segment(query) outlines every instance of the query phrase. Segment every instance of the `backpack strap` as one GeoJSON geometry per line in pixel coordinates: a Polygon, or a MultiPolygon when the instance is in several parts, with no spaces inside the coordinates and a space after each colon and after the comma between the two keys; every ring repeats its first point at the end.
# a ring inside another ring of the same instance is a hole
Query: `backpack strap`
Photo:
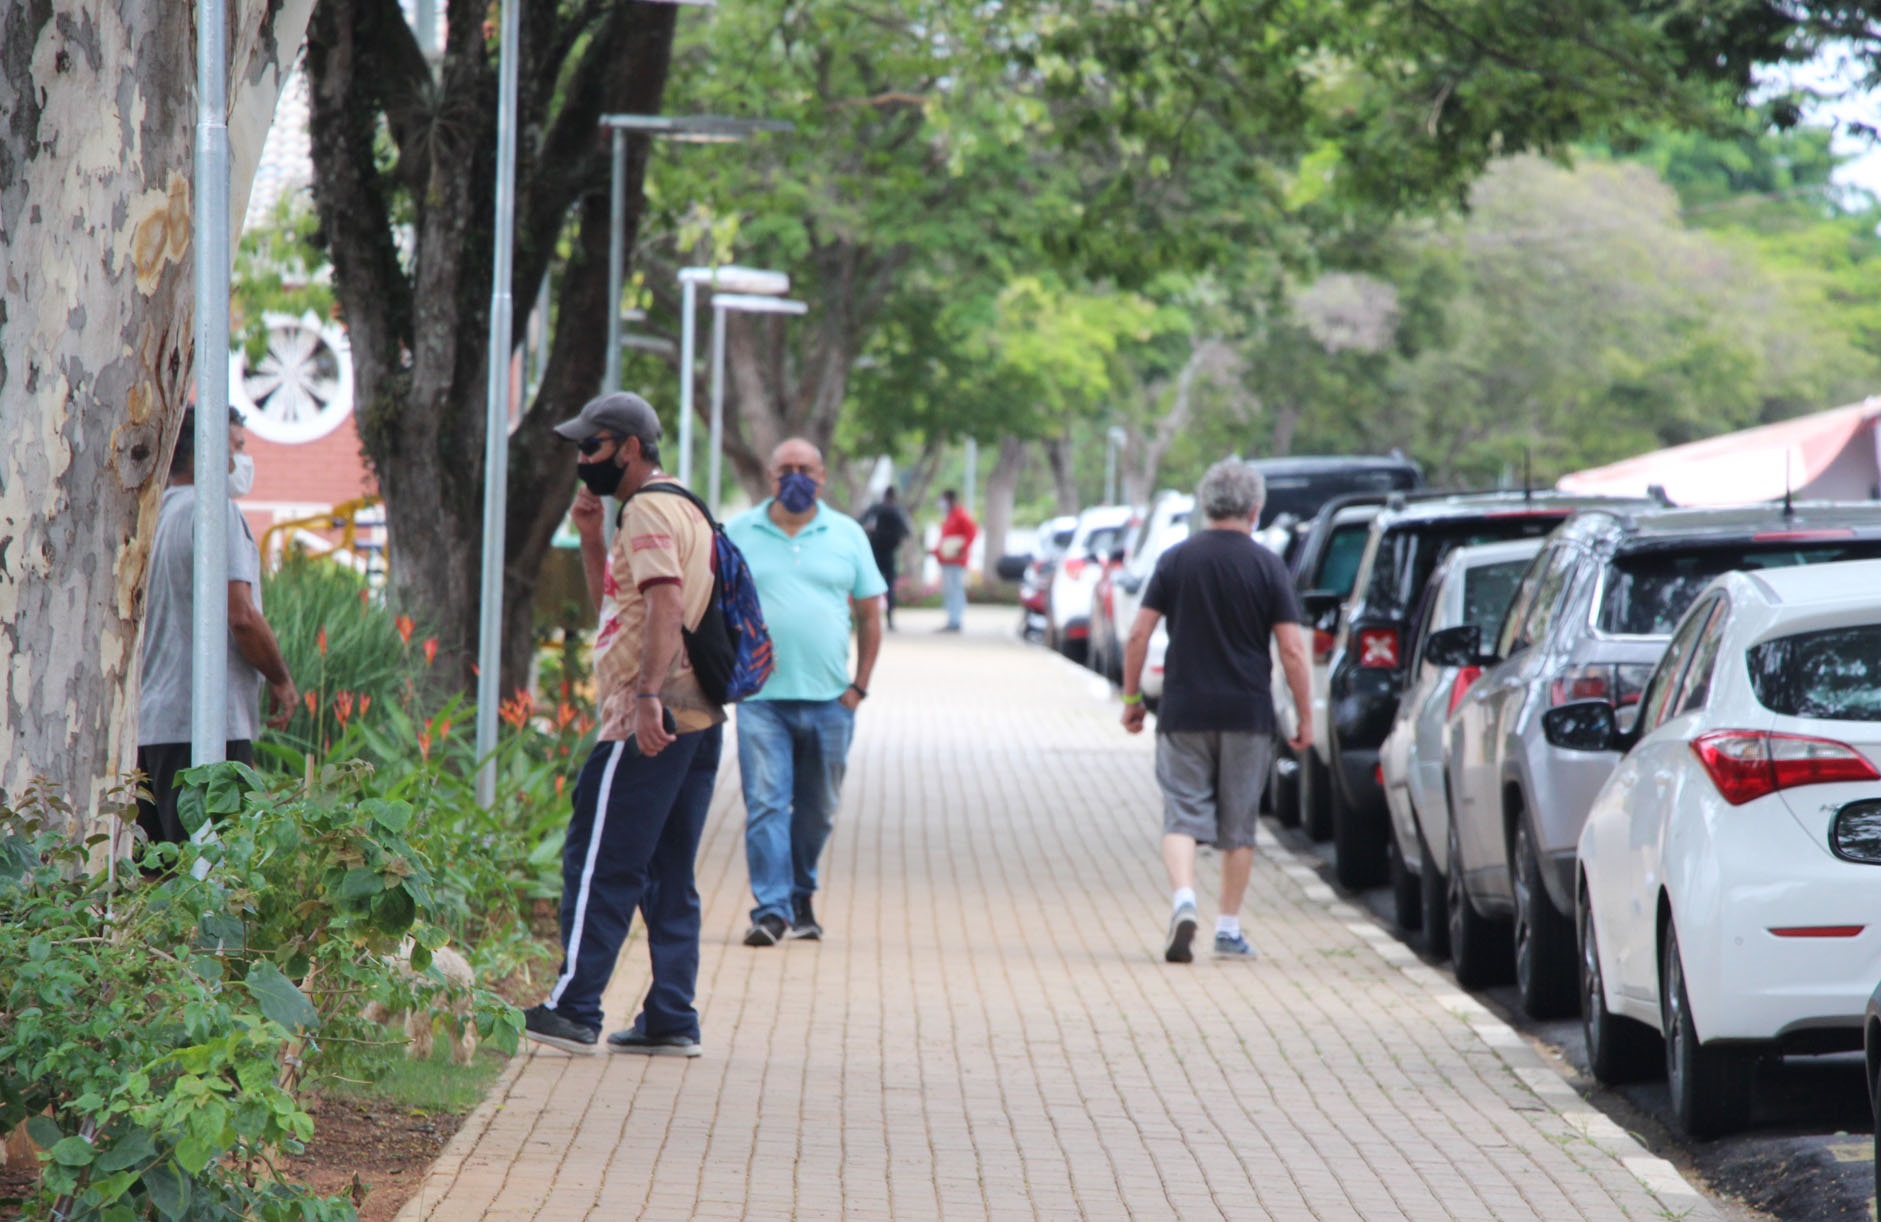
{"type": "Polygon", "coordinates": [[[663,492],[684,497],[701,513],[712,531],[718,531],[720,526],[703,500],[682,484],[675,481],[658,481],[645,484],[622,500],[617,512],[616,529],[620,528],[628,501],[645,492],[663,492]]]}

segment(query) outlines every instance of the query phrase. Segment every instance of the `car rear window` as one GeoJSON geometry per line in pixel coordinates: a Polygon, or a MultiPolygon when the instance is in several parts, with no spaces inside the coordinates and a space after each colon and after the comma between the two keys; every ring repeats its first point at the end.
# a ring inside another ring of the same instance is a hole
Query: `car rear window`
{"type": "Polygon", "coordinates": [[[1760,547],[1750,544],[1676,551],[1662,548],[1620,555],[1612,562],[1597,619],[1597,627],[1605,633],[1631,635],[1669,635],[1696,597],[1711,580],[1727,571],[1760,569],[1881,557],[1881,540],[1841,540],[1830,542],[1760,547]]]}
{"type": "Polygon", "coordinates": [[[1100,527],[1092,530],[1086,542],[1086,554],[1106,560],[1119,546],[1124,527],[1100,527]]]}
{"type": "Polygon", "coordinates": [[[1871,722],[1881,721],[1881,625],[1862,625],[1797,634],[1761,643],[1748,650],[1747,657],[1753,688],[1759,702],[1773,712],[1788,716],[1871,722]]]}
{"type": "Polygon", "coordinates": [[[1493,641],[1529,563],[1527,558],[1469,568],[1464,574],[1463,595],[1463,622],[1477,626],[1480,632],[1479,639],[1485,642],[1493,641]]]}
{"type": "Polygon", "coordinates": [[[1321,557],[1318,571],[1307,588],[1315,590],[1336,592],[1341,599],[1350,594],[1370,533],[1370,521],[1364,521],[1334,526],[1321,557]]]}
{"type": "Polygon", "coordinates": [[[1432,572],[1455,548],[1510,540],[1545,536],[1559,526],[1566,513],[1511,513],[1488,518],[1409,523],[1389,529],[1381,540],[1365,598],[1367,614],[1403,618],[1415,607],[1432,572]]]}
{"type": "Polygon", "coordinates": [[[1310,518],[1334,498],[1348,495],[1413,490],[1421,486],[1421,477],[1416,467],[1382,467],[1337,468],[1316,472],[1264,473],[1266,493],[1258,527],[1264,528],[1283,512],[1302,519],[1310,518]]]}

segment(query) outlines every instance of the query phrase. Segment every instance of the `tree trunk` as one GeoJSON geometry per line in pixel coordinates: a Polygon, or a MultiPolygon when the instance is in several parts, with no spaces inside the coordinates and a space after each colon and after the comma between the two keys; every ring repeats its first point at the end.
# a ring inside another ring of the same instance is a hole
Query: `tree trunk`
{"type": "Polygon", "coordinates": [[[1046,440],[1046,455],[1053,478],[1057,512],[1061,516],[1078,514],[1080,505],[1073,466],[1070,441],[1067,436],[1046,440]]]}
{"type": "MultiPolygon", "coordinates": [[[[393,601],[437,632],[446,670],[469,687],[478,639],[494,179],[496,65],[486,44],[479,0],[451,0],[448,45],[434,72],[418,49],[393,0],[322,0],[309,40],[315,197],[351,339],[361,437],[386,499],[393,601]],[[412,212],[411,253],[402,256],[394,236],[412,212]],[[388,168],[381,141],[390,138],[398,157],[388,168]]],[[[529,9],[520,40],[514,301],[531,302],[567,245],[553,279],[557,325],[535,399],[512,414],[505,539],[501,690],[526,682],[532,643],[533,599],[551,537],[573,500],[574,451],[551,431],[601,389],[605,354],[609,228],[609,139],[597,126],[602,113],[655,113],[661,108],[675,25],[668,5],[539,6],[529,9]]],[[[632,250],[642,209],[647,141],[629,140],[626,248],[632,250]]],[[[516,316],[511,343],[520,343],[528,324],[526,308],[516,316]]]]}
{"type": "MultiPolygon", "coordinates": [[[[40,0],[10,5],[0,17],[0,100],[0,233],[5,233],[5,287],[0,293],[0,743],[0,798],[14,797],[40,776],[67,796],[84,831],[135,764],[138,643],[143,578],[162,490],[193,375],[192,165],[195,134],[195,34],[190,6],[153,0],[40,0]]],[[[232,225],[237,226],[286,65],[299,45],[312,0],[239,0],[231,6],[229,73],[232,225]]]]}
{"type": "Polygon", "coordinates": [[[995,462],[986,482],[986,493],[984,530],[986,539],[984,571],[991,575],[1005,550],[1006,540],[1011,528],[1016,488],[1020,478],[1029,464],[1030,452],[1027,441],[1010,436],[1001,437],[995,462]]]}

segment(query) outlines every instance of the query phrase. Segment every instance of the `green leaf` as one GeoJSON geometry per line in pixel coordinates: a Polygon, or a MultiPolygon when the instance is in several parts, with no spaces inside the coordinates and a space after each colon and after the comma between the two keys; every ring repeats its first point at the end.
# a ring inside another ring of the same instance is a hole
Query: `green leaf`
{"type": "Polygon", "coordinates": [[[265,960],[254,964],[245,978],[244,985],[257,1002],[264,1016],[291,1031],[302,1028],[311,1029],[318,1025],[318,1017],[313,1005],[294,983],[285,976],[271,963],[265,960]]]}
{"type": "Polygon", "coordinates": [[[379,802],[373,804],[370,812],[373,822],[379,827],[391,833],[403,833],[412,822],[413,812],[409,806],[401,802],[379,802]]]}
{"type": "Polygon", "coordinates": [[[382,931],[388,934],[399,935],[409,929],[416,916],[415,902],[409,892],[402,886],[396,889],[383,891],[371,904],[373,922],[382,931]]]}
{"type": "Polygon", "coordinates": [[[190,786],[183,789],[178,798],[177,806],[179,819],[185,830],[192,834],[200,828],[208,818],[204,790],[195,786],[190,786]]]}
{"type": "Polygon", "coordinates": [[[136,1214],[130,1207],[122,1204],[114,1204],[105,1210],[101,1216],[101,1222],[136,1222],[136,1214]]]}
{"type": "Polygon", "coordinates": [[[173,1161],[166,1161],[145,1172],[142,1182],[151,1203],[164,1218],[175,1220],[183,1219],[188,1209],[191,1193],[190,1180],[179,1171],[173,1161]]]}
{"type": "Polygon", "coordinates": [[[54,1144],[49,1151],[51,1158],[63,1166],[74,1167],[88,1166],[95,1159],[96,1151],[90,1142],[81,1137],[75,1135],[66,1137],[54,1144]]]}
{"type": "Polygon", "coordinates": [[[414,971],[423,972],[430,966],[433,958],[432,949],[415,941],[410,958],[410,965],[414,971]]]}
{"type": "Polygon", "coordinates": [[[176,1145],[175,1154],[176,1163],[192,1177],[199,1176],[213,1159],[215,1151],[212,1146],[198,1138],[192,1136],[181,1139],[176,1145]]]}
{"type": "Polygon", "coordinates": [[[218,951],[242,949],[246,943],[246,927],[240,918],[228,913],[206,913],[200,918],[198,946],[203,949],[218,951]]]}
{"type": "Polygon", "coordinates": [[[337,893],[337,898],[342,901],[364,899],[383,890],[382,876],[376,871],[362,867],[355,867],[347,871],[340,884],[337,893]]]}
{"type": "Polygon", "coordinates": [[[29,1136],[41,1149],[52,1149],[64,1136],[63,1131],[50,1117],[40,1115],[32,1117],[26,1121],[26,1129],[29,1136]]]}
{"type": "Polygon", "coordinates": [[[116,1139],[110,1147],[97,1159],[97,1169],[106,1173],[121,1171],[155,1156],[156,1150],[149,1131],[139,1127],[116,1139]]]}

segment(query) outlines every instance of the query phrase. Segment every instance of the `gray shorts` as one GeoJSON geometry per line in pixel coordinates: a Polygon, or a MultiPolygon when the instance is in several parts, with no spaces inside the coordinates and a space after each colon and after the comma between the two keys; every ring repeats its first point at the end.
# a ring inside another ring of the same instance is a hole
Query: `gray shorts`
{"type": "Polygon", "coordinates": [[[1164,833],[1183,835],[1224,850],[1254,846],[1260,796],[1266,783],[1273,749],[1272,735],[1264,733],[1217,731],[1158,733],[1154,774],[1165,798],[1164,833]]]}

